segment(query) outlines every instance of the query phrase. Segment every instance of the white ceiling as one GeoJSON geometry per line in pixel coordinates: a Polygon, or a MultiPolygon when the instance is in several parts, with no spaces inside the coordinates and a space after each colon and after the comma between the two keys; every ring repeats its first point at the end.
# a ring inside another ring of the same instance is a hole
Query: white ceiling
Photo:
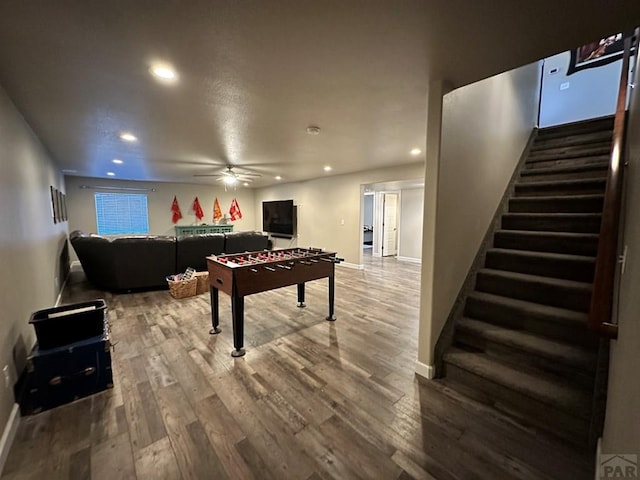
{"type": "Polygon", "coordinates": [[[286,182],[424,160],[408,153],[414,146],[424,149],[426,96],[430,80],[445,79],[460,86],[640,23],[640,1],[615,2],[566,0],[515,1],[439,0],[290,0],[286,1],[230,0],[127,0],[1,0],[0,5],[0,82],[62,169],[73,170],[75,175],[105,177],[110,170],[120,179],[191,182],[214,182],[213,178],[192,175],[219,172],[225,164],[243,166],[262,175],[252,186],[275,184],[274,175],[281,175],[286,182]],[[148,73],[152,61],[170,62],[178,71],[179,81],[171,86],[159,83],[148,73]],[[118,138],[122,131],[132,131],[140,141],[131,145],[118,138]],[[312,124],[322,128],[319,136],[307,136],[304,129],[312,124]],[[112,165],[113,158],[125,160],[123,165],[112,165]],[[321,170],[326,164],[334,168],[329,174],[321,170]]]}

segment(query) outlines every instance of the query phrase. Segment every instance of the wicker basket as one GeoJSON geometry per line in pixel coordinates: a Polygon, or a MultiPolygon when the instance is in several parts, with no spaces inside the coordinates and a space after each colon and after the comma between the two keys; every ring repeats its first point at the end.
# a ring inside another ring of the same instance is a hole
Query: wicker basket
{"type": "Polygon", "coordinates": [[[181,280],[177,281],[173,279],[173,275],[166,278],[168,284],[170,293],[172,297],[177,299],[184,298],[196,295],[197,284],[198,282],[195,276],[188,280],[181,280]]]}
{"type": "Polygon", "coordinates": [[[198,295],[209,292],[210,287],[209,286],[209,275],[207,270],[202,272],[196,272],[195,277],[197,281],[196,295],[198,295]]]}

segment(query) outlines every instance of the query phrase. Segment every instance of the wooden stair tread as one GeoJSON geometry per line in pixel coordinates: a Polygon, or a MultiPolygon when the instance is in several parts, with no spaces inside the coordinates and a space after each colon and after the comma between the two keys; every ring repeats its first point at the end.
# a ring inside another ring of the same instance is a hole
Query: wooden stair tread
{"type": "Polygon", "coordinates": [[[589,349],[557,340],[536,335],[523,330],[517,330],[466,317],[458,321],[457,328],[471,333],[485,339],[521,350],[535,356],[541,356],[586,371],[592,371],[596,361],[596,353],[589,349]]]}
{"type": "Polygon", "coordinates": [[[456,348],[452,348],[444,355],[444,361],[472,373],[489,381],[503,386],[546,404],[550,405],[573,416],[589,420],[591,410],[591,392],[570,386],[563,382],[555,381],[540,375],[535,375],[516,369],[493,360],[486,354],[474,352],[469,352],[456,348]]]}

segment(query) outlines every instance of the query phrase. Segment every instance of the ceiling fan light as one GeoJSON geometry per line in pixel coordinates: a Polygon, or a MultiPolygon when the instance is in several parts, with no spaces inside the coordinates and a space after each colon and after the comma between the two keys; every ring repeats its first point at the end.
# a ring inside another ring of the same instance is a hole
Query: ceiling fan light
{"type": "Polygon", "coordinates": [[[228,185],[232,185],[236,183],[237,180],[235,176],[225,176],[223,179],[224,183],[228,185]]]}

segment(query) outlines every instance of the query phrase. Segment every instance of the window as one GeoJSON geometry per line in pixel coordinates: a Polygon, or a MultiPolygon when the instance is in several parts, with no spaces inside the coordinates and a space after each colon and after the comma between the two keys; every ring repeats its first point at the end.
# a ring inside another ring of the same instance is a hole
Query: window
{"type": "Polygon", "coordinates": [[[95,193],[95,202],[97,226],[97,232],[102,235],[119,234],[145,234],[149,233],[147,194],[95,193]]]}

